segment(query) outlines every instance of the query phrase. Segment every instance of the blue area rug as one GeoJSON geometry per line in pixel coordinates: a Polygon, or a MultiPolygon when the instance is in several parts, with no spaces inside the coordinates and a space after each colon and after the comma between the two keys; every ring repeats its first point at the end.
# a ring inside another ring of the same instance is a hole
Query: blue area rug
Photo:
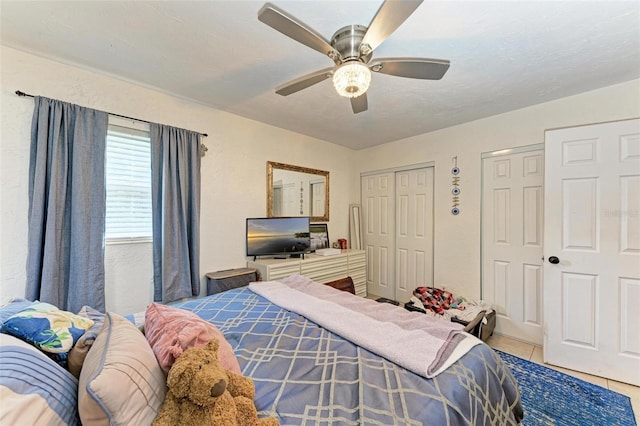
{"type": "Polygon", "coordinates": [[[512,355],[496,350],[504,362],[509,366],[519,385],[525,416],[523,422],[523,426],[552,425],[574,425],[578,426],[589,425],[604,425],[637,426],[633,413],[629,397],[609,390],[512,355]]]}

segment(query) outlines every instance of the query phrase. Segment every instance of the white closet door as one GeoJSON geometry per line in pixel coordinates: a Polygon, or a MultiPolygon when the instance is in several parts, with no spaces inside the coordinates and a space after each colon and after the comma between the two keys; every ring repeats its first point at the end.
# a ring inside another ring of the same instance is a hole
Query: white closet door
{"type": "Polygon", "coordinates": [[[496,333],[541,345],[543,341],[542,312],[543,246],[543,199],[544,158],[543,149],[483,158],[482,232],[482,298],[493,303],[497,313],[496,333]]]}
{"type": "Polygon", "coordinates": [[[414,289],[419,286],[433,286],[433,167],[414,170],[396,172],[396,194],[395,198],[396,208],[396,283],[395,300],[405,302],[409,300],[414,289]]]}
{"type": "Polygon", "coordinates": [[[545,221],[544,248],[546,260],[544,268],[544,315],[545,331],[544,354],[545,362],[640,386],[640,119],[546,131],[545,136],[545,221]]]}
{"type": "Polygon", "coordinates": [[[285,216],[298,216],[300,213],[300,194],[294,183],[289,183],[282,186],[281,195],[282,193],[282,214],[285,216]]]}
{"type": "Polygon", "coordinates": [[[361,180],[361,192],[363,215],[363,225],[364,247],[367,259],[367,293],[391,299],[395,298],[394,279],[395,274],[394,261],[394,173],[385,173],[380,175],[363,176],[361,180]]]}

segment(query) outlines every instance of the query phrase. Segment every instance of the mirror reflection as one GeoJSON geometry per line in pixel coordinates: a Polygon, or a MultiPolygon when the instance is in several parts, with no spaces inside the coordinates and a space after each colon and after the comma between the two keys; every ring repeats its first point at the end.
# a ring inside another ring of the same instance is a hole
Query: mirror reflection
{"type": "Polygon", "coordinates": [[[329,221],[329,172],[320,170],[268,161],[267,166],[267,217],[284,217],[309,216],[311,221],[329,221]]]}

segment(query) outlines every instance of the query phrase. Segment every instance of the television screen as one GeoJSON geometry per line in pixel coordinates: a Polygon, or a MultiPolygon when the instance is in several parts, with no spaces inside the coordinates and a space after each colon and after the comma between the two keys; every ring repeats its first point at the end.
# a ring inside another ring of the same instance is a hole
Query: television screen
{"type": "Polygon", "coordinates": [[[246,221],[246,240],[247,256],[287,255],[304,253],[308,251],[310,247],[309,217],[282,217],[280,218],[248,218],[246,221]]]}

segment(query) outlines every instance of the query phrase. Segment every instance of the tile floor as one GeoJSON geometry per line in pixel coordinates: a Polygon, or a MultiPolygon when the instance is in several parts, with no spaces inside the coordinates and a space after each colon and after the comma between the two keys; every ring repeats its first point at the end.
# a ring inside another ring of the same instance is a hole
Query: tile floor
{"type": "Polygon", "coordinates": [[[545,366],[564,373],[628,396],[631,398],[631,402],[636,420],[636,424],[640,425],[640,387],[635,386],[580,372],[554,366],[548,364],[544,364],[543,359],[542,347],[528,343],[523,342],[503,336],[495,334],[488,339],[487,343],[493,348],[545,366]]]}

